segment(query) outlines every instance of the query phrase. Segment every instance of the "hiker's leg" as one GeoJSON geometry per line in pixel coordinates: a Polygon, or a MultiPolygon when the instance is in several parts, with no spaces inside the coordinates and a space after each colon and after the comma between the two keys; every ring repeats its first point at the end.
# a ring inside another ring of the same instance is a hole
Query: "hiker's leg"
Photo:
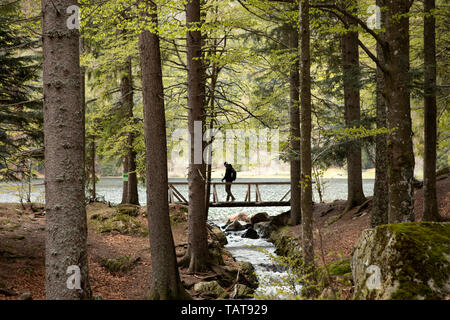
{"type": "Polygon", "coordinates": [[[226,201],[228,202],[230,198],[231,196],[232,198],[231,191],[231,186],[228,182],[225,186],[225,190],[227,194],[227,198],[226,201]]]}

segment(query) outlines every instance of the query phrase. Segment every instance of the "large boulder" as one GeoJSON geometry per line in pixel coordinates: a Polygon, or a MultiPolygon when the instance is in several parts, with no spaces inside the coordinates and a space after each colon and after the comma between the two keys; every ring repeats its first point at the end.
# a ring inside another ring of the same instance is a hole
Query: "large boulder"
{"type": "Polygon", "coordinates": [[[389,299],[399,300],[408,299],[443,299],[450,296],[450,223],[435,223],[425,222],[423,223],[408,223],[385,225],[372,229],[364,230],[354,249],[351,262],[352,275],[355,285],[355,299],[378,299],[382,300],[389,299]]]}
{"type": "Polygon", "coordinates": [[[231,296],[232,299],[236,299],[249,298],[253,293],[255,291],[245,285],[239,283],[235,285],[233,290],[231,296]]]}
{"type": "Polygon", "coordinates": [[[228,242],[226,236],[219,227],[212,225],[209,228],[210,232],[212,237],[216,240],[223,246],[227,244],[228,242]]]}
{"type": "Polygon", "coordinates": [[[240,231],[245,230],[245,226],[241,224],[238,220],[236,220],[234,221],[226,227],[225,231],[227,232],[232,231],[240,231]]]}
{"type": "Polygon", "coordinates": [[[239,263],[239,273],[245,275],[249,283],[247,285],[253,289],[258,287],[258,280],[256,275],[254,266],[249,262],[243,261],[239,263]]]}
{"type": "Polygon", "coordinates": [[[244,238],[254,239],[258,239],[259,237],[257,231],[252,228],[249,228],[243,233],[241,237],[244,238]]]}
{"type": "Polygon", "coordinates": [[[250,217],[250,223],[253,225],[260,222],[266,222],[271,220],[270,216],[265,212],[259,212],[261,213],[257,213],[250,217]]]}
{"type": "Polygon", "coordinates": [[[225,299],[229,297],[229,295],[225,289],[220,286],[218,282],[214,280],[215,281],[211,281],[207,282],[205,281],[197,283],[194,286],[194,290],[199,293],[210,295],[218,298],[225,299]]]}
{"type": "Polygon", "coordinates": [[[271,233],[277,229],[271,222],[259,222],[254,225],[254,228],[259,234],[262,238],[269,238],[271,233]]]}
{"type": "Polygon", "coordinates": [[[272,224],[277,227],[280,227],[288,225],[289,223],[290,218],[291,210],[289,210],[273,217],[272,218],[272,224]]]}

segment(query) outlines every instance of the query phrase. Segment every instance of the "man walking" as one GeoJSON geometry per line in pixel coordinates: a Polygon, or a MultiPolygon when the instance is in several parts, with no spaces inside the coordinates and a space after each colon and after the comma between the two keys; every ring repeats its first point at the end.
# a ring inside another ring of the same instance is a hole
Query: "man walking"
{"type": "Polygon", "coordinates": [[[229,201],[231,197],[231,202],[235,202],[235,198],[231,192],[231,186],[232,182],[236,180],[236,172],[232,166],[232,165],[226,162],[224,164],[226,171],[225,175],[222,180],[223,183],[224,179],[226,181],[225,190],[227,194],[227,197],[226,202],[230,202],[229,201]]]}

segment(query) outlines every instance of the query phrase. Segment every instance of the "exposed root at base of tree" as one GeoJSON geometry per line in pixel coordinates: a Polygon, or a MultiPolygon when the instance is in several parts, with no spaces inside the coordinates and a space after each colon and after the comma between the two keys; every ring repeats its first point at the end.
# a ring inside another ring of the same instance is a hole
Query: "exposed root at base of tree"
{"type": "Polygon", "coordinates": [[[180,268],[187,268],[189,269],[188,274],[192,274],[194,275],[198,273],[204,273],[209,271],[213,271],[211,267],[213,263],[212,263],[210,258],[209,257],[207,261],[199,261],[199,260],[192,257],[189,249],[187,249],[185,255],[180,259],[178,259],[177,263],[180,268]]]}
{"type": "Polygon", "coordinates": [[[166,287],[164,288],[151,288],[150,292],[145,299],[150,300],[192,300],[192,298],[187,291],[186,291],[181,282],[180,282],[175,290],[171,290],[171,289],[166,287]]]}

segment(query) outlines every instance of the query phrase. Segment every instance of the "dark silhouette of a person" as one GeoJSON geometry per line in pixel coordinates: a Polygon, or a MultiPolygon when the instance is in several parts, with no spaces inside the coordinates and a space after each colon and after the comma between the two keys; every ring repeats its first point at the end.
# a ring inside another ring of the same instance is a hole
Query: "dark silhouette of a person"
{"type": "Polygon", "coordinates": [[[224,165],[226,168],[225,176],[222,179],[222,183],[224,180],[226,181],[225,190],[227,194],[226,202],[230,202],[229,201],[231,197],[231,202],[235,202],[235,198],[231,192],[231,186],[232,182],[236,179],[236,172],[232,166],[232,165],[226,162],[225,161],[224,165]]]}

